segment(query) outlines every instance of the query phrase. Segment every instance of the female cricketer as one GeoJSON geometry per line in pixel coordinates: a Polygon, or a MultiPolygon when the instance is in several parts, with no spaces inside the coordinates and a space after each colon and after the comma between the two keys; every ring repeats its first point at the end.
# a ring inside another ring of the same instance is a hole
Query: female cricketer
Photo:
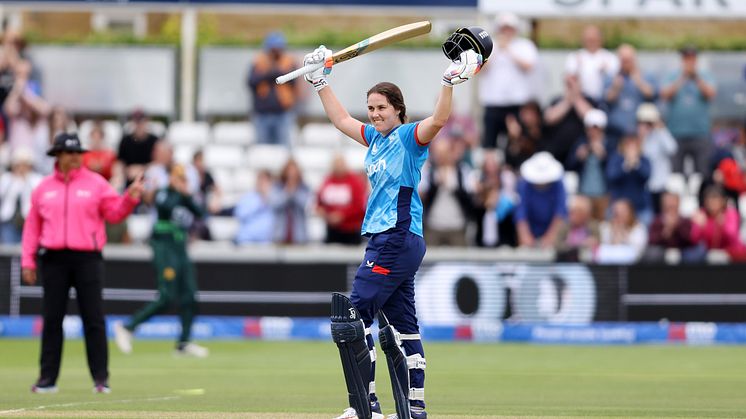
{"type": "Polygon", "coordinates": [[[397,414],[389,417],[425,419],[424,384],[425,358],[415,311],[414,277],[425,255],[422,222],[422,204],[417,192],[422,167],[427,158],[429,144],[446,122],[451,110],[453,85],[462,83],[478,72],[493,46],[485,31],[474,27],[461,29],[460,37],[454,39],[455,33],[444,45],[445,54],[453,53],[450,42],[460,44],[442,78],[442,86],[433,114],[419,122],[409,123],[401,90],[396,85],[386,82],[378,83],[367,92],[368,125],[353,118],[337,99],[327,80],[331,67],[332,52],[322,45],[313,52],[305,56],[304,65],[324,63],[324,67],[304,77],[317,91],[327,115],[336,128],[368,149],[365,161],[365,170],[372,186],[361,233],[369,238],[363,261],[357,271],[350,299],[336,293],[332,300],[332,336],[340,352],[350,405],[338,419],[360,419],[383,418],[376,394],[374,377],[375,357],[374,341],[369,329],[378,314],[381,346],[386,355],[393,388],[397,414]],[[469,39],[460,39],[468,33],[469,39]]]}

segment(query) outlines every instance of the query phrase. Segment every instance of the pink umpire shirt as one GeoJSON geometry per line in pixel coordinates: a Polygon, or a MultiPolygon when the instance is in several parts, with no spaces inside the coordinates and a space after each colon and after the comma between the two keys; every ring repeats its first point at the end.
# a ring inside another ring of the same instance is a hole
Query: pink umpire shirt
{"type": "Polygon", "coordinates": [[[32,193],[30,210],[24,224],[22,239],[22,268],[36,268],[35,256],[39,247],[56,250],[67,249],[81,251],[100,251],[106,243],[105,222],[118,223],[125,219],[140,201],[127,194],[119,195],[114,189],[102,176],[83,167],[69,171],[69,181],[65,183],[63,174],[55,167],[54,173],[44,178],[32,193]]]}

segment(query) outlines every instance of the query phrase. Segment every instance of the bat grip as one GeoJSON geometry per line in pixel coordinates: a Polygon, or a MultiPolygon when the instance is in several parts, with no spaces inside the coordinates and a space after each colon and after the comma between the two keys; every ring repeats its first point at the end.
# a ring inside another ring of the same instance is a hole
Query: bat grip
{"type": "Polygon", "coordinates": [[[310,64],[306,65],[293,71],[286,74],[280,76],[276,78],[276,84],[283,84],[287,82],[303,75],[311,73],[323,67],[325,63],[321,62],[322,63],[310,64]]]}

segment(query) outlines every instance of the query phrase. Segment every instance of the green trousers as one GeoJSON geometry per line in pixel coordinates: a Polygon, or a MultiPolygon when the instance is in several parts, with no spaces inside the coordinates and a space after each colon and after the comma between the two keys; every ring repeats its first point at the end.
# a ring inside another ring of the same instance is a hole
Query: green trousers
{"type": "Polygon", "coordinates": [[[190,341],[191,330],[197,307],[195,295],[197,290],[194,267],[187,254],[186,243],[182,240],[177,240],[170,236],[156,235],[151,240],[151,245],[153,252],[153,262],[157,274],[158,298],[134,314],[126,328],[132,331],[139,325],[152,317],[165,311],[173,304],[177,305],[181,323],[181,334],[179,338],[180,343],[190,341]]]}

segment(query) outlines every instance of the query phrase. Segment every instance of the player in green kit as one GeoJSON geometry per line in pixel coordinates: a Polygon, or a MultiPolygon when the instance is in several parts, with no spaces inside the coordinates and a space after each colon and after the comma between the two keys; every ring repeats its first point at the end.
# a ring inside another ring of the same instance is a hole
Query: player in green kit
{"type": "Polygon", "coordinates": [[[127,354],[132,352],[132,337],[136,327],[157,314],[161,313],[174,303],[178,306],[181,323],[181,330],[176,349],[177,354],[193,356],[203,358],[210,352],[205,348],[190,341],[191,330],[197,307],[195,295],[197,291],[194,267],[188,256],[187,249],[188,229],[195,216],[202,217],[205,213],[190,197],[187,184],[186,174],[183,166],[176,165],[171,169],[169,186],[156,192],[154,202],[157,212],[157,219],[150,241],[153,252],[153,261],[157,275],[159,298],[138,311],[125,325],[118,321],[114,326],[115,341],[120,350],[127,354]]]}

